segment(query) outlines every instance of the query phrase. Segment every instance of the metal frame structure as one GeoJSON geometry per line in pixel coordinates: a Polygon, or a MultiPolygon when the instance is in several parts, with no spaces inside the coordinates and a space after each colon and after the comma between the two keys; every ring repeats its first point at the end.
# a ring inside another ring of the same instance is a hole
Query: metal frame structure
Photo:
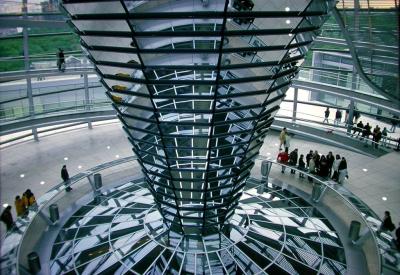
{"type": "Polygon", "coordinates": [[[289,8],[277,3],[272,10],[260,3],[255,4],[251,1],[195,1],[178,2],[170,1],[148,2],[110,1],[102,2],[64,1],[63,7],[72,19],[68,22],[79,35],[105,86],[136,154],[141,164],[148,183],[167,226],[185,235],[208,235],[220,232],[233,213],[264,137],[292,79],[298,71],[297,62],[303,58],[308,47],[333,6],[334,1],[309,1],[303,5],[293,2],[289,8]],[[278,27],[269,24],[279,21],[278,27]]]}

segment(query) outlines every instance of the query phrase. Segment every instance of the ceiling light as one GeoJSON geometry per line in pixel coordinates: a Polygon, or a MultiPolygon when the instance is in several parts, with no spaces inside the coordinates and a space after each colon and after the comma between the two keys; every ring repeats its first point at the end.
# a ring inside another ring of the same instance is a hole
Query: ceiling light
{"type": "Polygon", "coordinates": [[[268,152],[266,153],[268,156],[272,154],[268,152]]]}
{"type": "Polygon", "coordinates": [[[26,176],[24,174],[20,174],[20,178],[24,178],[26,176]]]}
{"type": "Polygon", "coordinates": [[[290,11],[290,7],[285,7],[285,11],[288,12],[290,11]]]}
{"type": "Polygon", "coordinates": [[[365,168],[361,169],[365,172],[367,172],[369,170],[365,168]]]}
{"type": "Polygon", "coordinates": [[[278,146],[278,144],[276,143],[273,145],[278,146]]]}
{"type": "Polygon", "coordinates": [[[117,160],[120,156],[118,154],[114,156],[117,158],[117,160]]]}
{"type": "Polygon", "coordinates": [[[45,181],[41,181],[40,184],[43,185],[45,184],[45,181]]]}
{"type": "Polygon", "coordinates": [[[68,159],[68,157],[64,157],[64,160],[67,161],[68,159]]]}
{"type": "Polygon", "coordinates": [[[288,19],[284,22],[286,22],[286,24],[290,24],[292,22],[288,19]]]}
{"type": "Polygon", "coordinates": [[[294,35],[291,33],[288,34],[290,38],[291,37],[294,35]]]}
{"type": "Polygon", "coordinates": [[[80,165],[79,164],[78,169],[82,169],[82,165],[80,165]]]}
{"type": "Polygon", "coordinates": [[[106,147],[109,151],[111,147],[109,146],[106,147]]]}
{"type": "Polygon", "coordinates": [[[387,200],[387,197],[383,196],[385,197],[382,197],[382,200],[385,201],[387,200]]]}

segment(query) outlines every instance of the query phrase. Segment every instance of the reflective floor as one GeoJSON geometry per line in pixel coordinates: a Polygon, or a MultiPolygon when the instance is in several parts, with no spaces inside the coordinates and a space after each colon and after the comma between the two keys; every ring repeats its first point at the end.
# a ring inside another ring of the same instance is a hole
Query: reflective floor
{"type": "Polygon", "coordinates": [[[51,260],[51,274],[172,274],[253,274],[261,273],[278,274],[344,274],[346,270],[345,253],[338,236],[328,220],[307,202],[286,190],[270,185],[266,186],[253,179],[249,179],[238,207],[228,226],[220,234],[210,235],[203,238],[184,237],[168,230],[163,224],[159,213],[155,206],[151,193],[146,189],[143,182],[130,182],[104,193],[102,197],[82,207],[67,221],[53,245],[51,260]]]}

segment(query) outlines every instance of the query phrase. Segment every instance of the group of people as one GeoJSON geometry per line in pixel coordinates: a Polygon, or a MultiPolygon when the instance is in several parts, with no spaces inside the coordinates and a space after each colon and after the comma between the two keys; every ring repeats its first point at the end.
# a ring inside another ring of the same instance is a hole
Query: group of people
{"type": "MultiPolygon", "coordinates": [[[[298,170],[307,171],[312,174],[317,175],[325,179],[329,178],[340,183],[343,183],[345,178],[348,178],[347,165],[347,160],[338,154],[335,156],[331,151],[326,155],[320,155],[317,150],[312,150],[305,156],[302,154],[299,155],[297,147],[289,153],[290,141],[290,136],[287,132],[287,128],[283,128],[278,139],[280,140],[279,153],[277,158],[277,162],[291,166],[297,166],[298,170]],[[282,150],[282,145],[284,145],[284,150],[282,150]]],[[[285,173],[285,166],[282,166],[282,173],[285,173]]],[[[295,175],[295,170],[291,168],[291,173],[295,175]]],[[[299,177],[304,179],[304,175],[300,173],[299,177]]],[[[312,182],[312,178],[307,178],[312,182]]]]}
{"type": "MultiPolygon", "coordinates": [[[[36,204],[36,199],[34,195],[30,189],[28,189],[23,193],[22,197],[18,195],[16,196],[14,204],[15,204],[15,209],[18,217],[22,217],[26,214],[29,207],[37,205],[36,204]]],[[[2,213],[1,216],[1,221],[5,223],[7,230],[11,230],[14,224],[14,220],[11,211],[12,208],[9,204],[2,213]]]]}
{"type": "MultiPolygon", "coordinates": [[[[18,217],[23,217],[26,215],[28,208],[32,206],[36,206],[36,199],[34,195],[30,189],[27,189],[22,196],[16,196],[14,204],[15,204],[15,210],[18,217]]],[[[11,212],[12,208],[9,204],[4,210],[1,215],[1,221],[5,223],[7,230],[11,230],[14,224],[14,220],[11,212]]],[[[66,192],[69,192],[73,189],[69,186],[70,182],[69,174],[67,170],[66,165],[63,165],[61,172],[61,177],[64,182],[66,192]]]]}
{"type": "MultiPolygon", "coordinates": [[[[337,109],[335,113],[334,125],[338,126],[342,121],[342,111],[339,109],[337,109]]],[[[330,109],[328,106],[324,112],[324,118],[323,123],[325,123],[329,124],[330,109]]],[[[354,122],[358,122],[356,121],[360,118],[360,114],[358,110],[354,106],[354,111],[353,116],[354,122]]],[[[347,109],[345,113],[345,117],[344,122],[347,124],[348,119],[349,115],[349,109],[347,109]]]]}
{"type": "Polygon", "coordinates": [[[378,125],[371,131],[372,128],[368,122],[364,125],[362,121],[359,121],[356,126],[353,127],[353,131],[352,136],[356,136],[358,137],[361,133],[361,138],[359,139],[363,140],[365,138],[367,142],[372,134],[372,145],[374,145],[377,149],[380,142],[381,140],[382,142],[382,146],[387,146],[388,132],[387,128],[385,126],[381,132],[381,128],[378,125]]]}

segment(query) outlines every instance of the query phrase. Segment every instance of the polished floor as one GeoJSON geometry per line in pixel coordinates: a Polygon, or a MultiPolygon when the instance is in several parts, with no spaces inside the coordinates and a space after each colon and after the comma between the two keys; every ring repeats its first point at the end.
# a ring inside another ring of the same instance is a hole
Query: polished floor
{"type": "MultiPolygon", "coordinates": [[[[16,195],[20,195],[29,187],[38,198],[53,186],[61,182],[60,171],[63,164],[67,164],[68,172],[72,175],[101,163],[128,156],[133,154],[119,123],[113,123],[104,125],[99,125],[90,130],[83,128],[41,137],[39,142],[27,141],[5,147],[0,150],[0,181],[1,205],[8,204],[12,205],[16,195]]],[[[358,196],[366,203],[381,217],[386,209],[391,211],[393,221],[397,224],[400,220],[400,194],[399,175],[400,153],[394,152],[379,158],[372,158],[330,146],[298,139],[295,135],[291,142],[291,149],[298,148],[300,154],[305,154],[311,149],[316,150],[320,153],[326,154],[330,151],[345,157],[348,161],[349,179],[345,184],[347,188],[358,196]]],[[[278,142],[277,133],[270,132],[259,154],[275,158],[278,152],[278,142]]],[[[293,176],[288,173],[282,175],[282,180],[293,176]]],[[[4,232],[3,223],[0,229],[4,232]]]]}

